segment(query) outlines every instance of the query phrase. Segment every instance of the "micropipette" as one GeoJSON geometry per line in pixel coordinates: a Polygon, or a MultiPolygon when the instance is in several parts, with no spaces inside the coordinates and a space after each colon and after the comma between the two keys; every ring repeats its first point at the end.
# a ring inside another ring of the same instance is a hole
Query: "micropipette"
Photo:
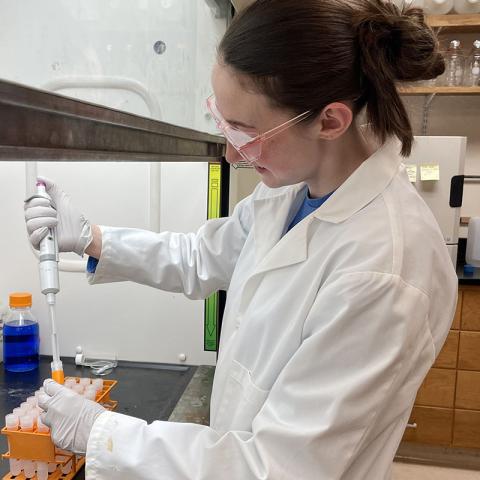
{"type": "MultiPolygon", "coordinates": [[[[64,384],[64,378],[63,365],[60,359],[57,333],[55,322],[55,307],[56,299],[55,295],[59,292],[59,286],[58,263],[59,259],[58,252],[58,247],[55,228],[49,228],[47,234],[40,243],[39,267],[41,291],[46,296],[46,300],[49,307],[53,361],[51,362],[52,378],[60,384],[64,384]]],[[[37,196],[51,200],[46,190],[45,182],[37,181],[37,196]]]]}

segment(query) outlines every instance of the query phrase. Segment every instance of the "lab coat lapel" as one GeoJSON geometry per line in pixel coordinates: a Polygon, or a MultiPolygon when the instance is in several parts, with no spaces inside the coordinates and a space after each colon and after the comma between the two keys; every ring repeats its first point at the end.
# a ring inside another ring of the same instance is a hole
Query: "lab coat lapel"
{"type": "Polygon", "coordinates": [[[283,234],[296,213],[304,197],[303,189],[307,189],[306,185],[299,185],[278,196],[254,200],[254,231],[255,253],[255,266],[252,273],[246,281],[242,291],[238,319],[245,310],[256,292],[265,272],[304,261],[307,257],[306,236],[308,221],[301,222],[285,235],[283,234]]]}
{"type": "Polygon", "coordinates": [[[289,189],[284,193],[274,197],[259,199],[254,202],[254,213],[255,259],[255,273],[258,273],[298,263],[306,259],[306,235],[309,222],[302,222],[285,235],[285,231],[303,201],[306,185],[301,184],[292,189],[289,189]]]}

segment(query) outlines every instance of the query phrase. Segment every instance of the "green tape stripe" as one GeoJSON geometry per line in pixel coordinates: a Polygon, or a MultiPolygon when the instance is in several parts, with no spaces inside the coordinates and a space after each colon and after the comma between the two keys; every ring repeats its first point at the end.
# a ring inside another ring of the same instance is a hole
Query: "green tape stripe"
{"type": "MultiPolygon", "coordinates": [[[[218,337],[217,333],[218,327],[218,320],[219,308],[218,293],[214,293],[205,300],[204,321],[204,351],[218,351],[218,337]]],[[[221,166],[218,164],[209,164],[208,189],[208,198],[207,219],[220,218],[220,204],[221,194],[220,190],[221,182],[221,166]]]]}

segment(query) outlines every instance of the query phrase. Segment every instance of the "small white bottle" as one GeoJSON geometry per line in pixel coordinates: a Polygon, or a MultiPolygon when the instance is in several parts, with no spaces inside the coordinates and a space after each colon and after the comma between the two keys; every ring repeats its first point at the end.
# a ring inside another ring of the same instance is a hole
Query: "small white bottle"
{"type": "Polygon", "coordinates": [[[424,10],[426,14],[431,15],[436,15],[447,14],[452,11],[453,7],[453,0],[424,0],[424,10]]]}
{"type": "Polygon", "coordinates": [[[447,86],[461,86],[463,82],[465,59],[460,40],[452,40],[449,45],[447,52],[445,54],[445,71],[439,80],[440,84],[447,86]]]}
{"type": "Polygon", "coordinates": [[[460,14],[471,14],[480,13],[480,0],[454,0],[454,9],[455,13],[460,14]]]}
{"type": "Polygon", "coordinates": [[[464,84],[467,86],[480,86],[480,40],[474,40],[472,50],[468,58],[466,63],[465,80],[464,84]]]}

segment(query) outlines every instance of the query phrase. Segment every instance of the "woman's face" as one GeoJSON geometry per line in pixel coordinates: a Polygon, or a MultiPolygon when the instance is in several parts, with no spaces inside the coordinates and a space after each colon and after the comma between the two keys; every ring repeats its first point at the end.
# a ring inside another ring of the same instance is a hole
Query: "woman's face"
{"type": "MultiPolygon", "coordinates": [[[[262,154],[254,166],[265,184],[272,188],[294,184],[314,178],[318,164],[318,140],[311,128],[306,123],[300,123],[276,135],[262,144],[262,154]]],[[[212,77],[212,83],[218,109],[222,115],[232,126],[249,132],[253,130],[259,134],[266,132],[293,118],[297,113],[278,109],[271,106],[266,96],[249,90],[231,68],[217,63],[213,70],[212,77]]],[[[243,159],[231,144],[227,143],[226,158],[229,163],[237,163],[243,159]]]]}

